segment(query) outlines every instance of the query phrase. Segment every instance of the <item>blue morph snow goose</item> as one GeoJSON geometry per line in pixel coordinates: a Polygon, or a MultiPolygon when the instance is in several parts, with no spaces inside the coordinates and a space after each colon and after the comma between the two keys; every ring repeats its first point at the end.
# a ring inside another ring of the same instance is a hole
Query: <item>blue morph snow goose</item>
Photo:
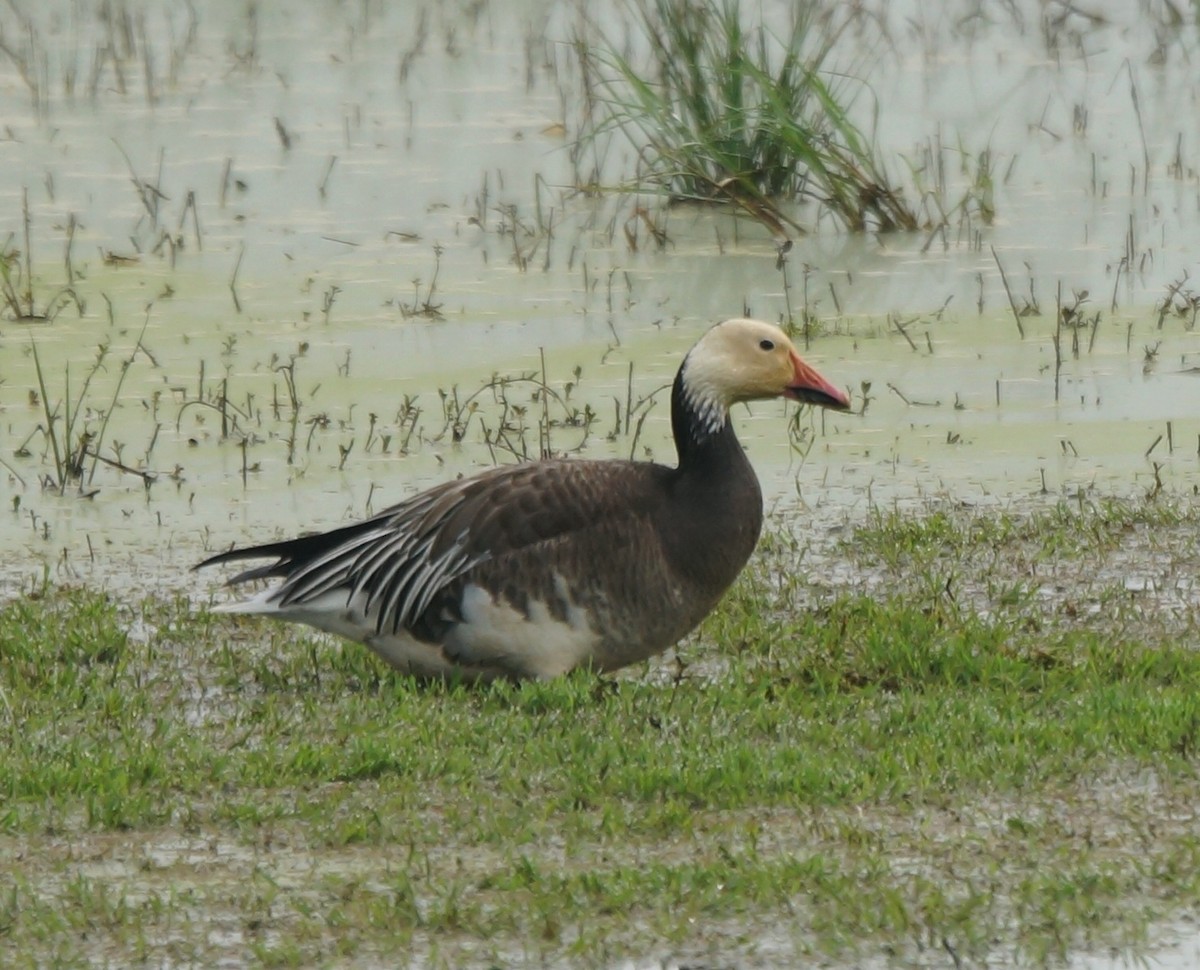
{"type": "Polygon", "coordinates": [[[731,425],[729,410],[734,403],[779,397],[841,410],[849,408],[848,396],[803,361],[781,329],[760,321],[732,318],[709,329],[686,355],[673,383],[670,412],[679,465],[673,468],[649,462],[556,459],[502,467],[433,487],[366,520],[319,534],[229,551],[209,558],[196,567],[259,557],[275,561],[234,575],[229,586],[263,578],[282,581],[246,600],[219,609],[296,621],[364,643],[397,668],[417,676],[473,680],[551,678],[581,666],[610,671],[664,651],[698,624],[739,574],[759,538],[763,517],[760,485],[731,425]]]}

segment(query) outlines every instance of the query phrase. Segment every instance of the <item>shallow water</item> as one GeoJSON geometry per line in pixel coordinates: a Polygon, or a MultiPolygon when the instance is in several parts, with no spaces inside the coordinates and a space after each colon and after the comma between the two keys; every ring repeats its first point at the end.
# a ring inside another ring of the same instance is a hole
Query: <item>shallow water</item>
{"type": "MultiPolygon", "coordinates": [[[[824,330],[806,352],[827,375],[852,389],[862,414],[804,416],[805,439],[789,442],[783,406],[758,406],[737,418],[772,507],[803,506],[818,529],[882,504],[940,494],[972,503],[1196,486],[1200,445],[1197,339],[1187,320],[1169,314],[1160,330],[1155,302],[1192,268],[1197,239],[1196,118],[1191,26],[1164,35],[1147,16],[1110,2],[1103,25],[1068,16],[1057,27],[992,9],[990,23],[968,16],[974,5],[880,6],[886,32],[850,34],[846,58],[868,77],[885,158],[939,144],[952,186],[959,143],[968,155],[989,146],[996,165],[996,224],[928,234],[853,237],[826,230],[798,240],[782,274],[764,230],[718,212],[655,209],[671,240],[665,251],[626,245],[624,227],[647,197],[577,195],[565,135],[577,125],[578,85],[566,44],[581,15],[568,3],[515,2],[392,10],[316,3],[287,14],[233,4],[206,6],[193,24],[184,5],[147,6],[130,29],[152,55],[94,66],[107,31],[88,4],[66,3],[23,13],[30,58],[41,67],[36,93],[10,61],[0,63],[0,96],[10,108],[0,162],[22,176],[0,185],[1,224],[23,249],[22,192],[28,191],[39,305],[65,283],[66,222],[78,218],[70,259],[86,313],[67,308],[48,324],[0,323],[0,417],[7,470],[0,538],[15,552],[0,570],[10,589],[42,576],[162,590],[194,587],[183,570],[205,549],[338,523],[448,476],[514,457],[482,443],[507,413],[487,391],[459,444],[444,432],[442,392],[464,399],[497,375],[540,377],[570,399],[557,418],[588,405],[597,413],[581,455],[672,455],[663,399],[635,437],[615,411],[661,387],[705,324],[746,310],[772,320],[807,305],[824,330]],[[88,500],[38,486],[54,474],[29,344],[36,343],[49,398],[82,413],[73,430],[102,434],[102,453],[157,477],[148,490],[136,475],[88,464],[88,500]],[[1081,310],[1102,315],[1075,358],[1067,333],[1056,396],[1053,294],[1089,290],[1081,310]],[[1020,339],[990,247],[994,246],[1016,300],[1040,304],[1020,339]],[[244,415],[222,441],[216,401],[220,380],[244,415]],[[294,354],[298,410],[295,433],[282,371],[294,354]],[[107,426],[102,420],[145,322],[144,352],[133,355],[107,426]],[[154,219],[136,190],[130,172],[160,192],[154,219]],[[111,347],[103,369],[80,394],[101,342],[111,347]],[[102,252],[137,258],[106,266],[102,252]]],[[[528,408],[518,451],[538,451],[534,381],[510,388],[509,403],[528,408]]],[[[554,428],[552,449],[574,449],[583,430],[554,428]]],[[[619,146],[608,159],[614,181],[629,168],[619,146]]]]}

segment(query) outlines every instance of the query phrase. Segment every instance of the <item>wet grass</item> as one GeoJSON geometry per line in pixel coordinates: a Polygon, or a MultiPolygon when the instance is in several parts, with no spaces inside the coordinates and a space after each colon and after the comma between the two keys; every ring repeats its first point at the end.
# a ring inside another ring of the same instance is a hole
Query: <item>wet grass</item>
{"type": "Polygon", "coordinates": [[[1132,553],[1181,570],[1200,515],[1191,504],[1159,502],[1054,508],[1035,514],[934,509],[915,516],[881,514],[821,548],[779,529],[718,611],[676,655],[610,680],[582,674],[549,683],[474,689],[417,686],[385,669],[363,649],[279,626],[222,619],[180,601],[124,604],[92,591],[47,589],[21,597],[0,610],[0,729],[7,735],[0,763],[0,952],[8,966],[124,964],[151,959],[272,966],[429,964],[443,967],[557,963],[586,967],[658,955],[752,967],[819,957],[841,966],[891,958],[910,964],[973,966],[998,959],[1048,965],[1082,949],[1141,947],[1152,927],[1200,903],[1200,839],[1194,825],[1200,721],[1200,660],[1176,613],[1143,594],[1137,624],[1086,622],[1076,604],[1132,594],[1104,571],[1132,553]],[[1055,603],[1033,612],[1010,595],[1032,563],[1057,564],[1055,603]]]}
{"type": "Polygon", "coordinates": [[[639,183],[660,186],[681,199],[733,202],[785,238],[784,223],[802,229],[775,206],[780,200],[813,199],[842,229],[878,231],[916,228],[917,217],[901,193],[893,187],[870,138],[850,118],[854,90],[831,66],[833,50],[847,25],[811,4],[797,9],[787,36],[777,36],[767,24],[753,23],[737,0],[631,0],[629,20],[650,50],[645,60],[623,54],[619,45],[608,38],[593,43],[583,36],[576,41],[589,98],[587,123],[576,147],[576,157],[586,156],[596,139],[619,130],[635,148],[639,161],[639,183]]]}

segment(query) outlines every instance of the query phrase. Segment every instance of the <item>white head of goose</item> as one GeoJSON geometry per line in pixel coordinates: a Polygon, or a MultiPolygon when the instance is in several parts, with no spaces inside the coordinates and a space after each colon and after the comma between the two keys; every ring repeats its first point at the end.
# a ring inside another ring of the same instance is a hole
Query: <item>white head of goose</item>
{"type": "Polygon", "coordinates": [[[467,680],[549,678],[582,666],[608,671],[650,657],[675,643],[707,614],[743,568],[757,542],[763,521],[760,485],[731,427],[729,408],[733,403],[778,397],[844,410],[849,398],[802,360],[782,330],[764,322],[733,318],[708,330],[683,360],[672,387],[672,420],[678,467],[619,460],[549,460],[492,469],[469,478],[443,483],[361,522],[320,534],[225,552],[198,565],[271,557],[274,562],[236,574],[228,585],[259,579],[282,580],[248,600],[221,607],[222,611],[263,614],[306,624],[362,642],[400,670],[422,677],[460,677],[467,680]]]}

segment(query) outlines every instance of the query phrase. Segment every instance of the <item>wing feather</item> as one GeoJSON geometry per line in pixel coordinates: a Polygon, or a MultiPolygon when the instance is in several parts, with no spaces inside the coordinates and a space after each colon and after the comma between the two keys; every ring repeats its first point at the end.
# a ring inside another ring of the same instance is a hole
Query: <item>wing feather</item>
{"type": "Polygon", "coordinates": [[[267,597],[281,609],[306,606],[336,592],[344,593],[348,607],[360,595],[363,613],[379,632],[411,629],[441,594],[482,564],[595,525],[599,519],[644,514],[663,498],[662,487],[671,470],[647,462],[553,460],[492,469],[470,478],[443,483],[363,521],[327,533],[226,552],[202,562],[198,566],[274,555],[277,561],[236,574],[228,583],[232,586],[252,579],[281,578],[283,582],[267,597]]]}

